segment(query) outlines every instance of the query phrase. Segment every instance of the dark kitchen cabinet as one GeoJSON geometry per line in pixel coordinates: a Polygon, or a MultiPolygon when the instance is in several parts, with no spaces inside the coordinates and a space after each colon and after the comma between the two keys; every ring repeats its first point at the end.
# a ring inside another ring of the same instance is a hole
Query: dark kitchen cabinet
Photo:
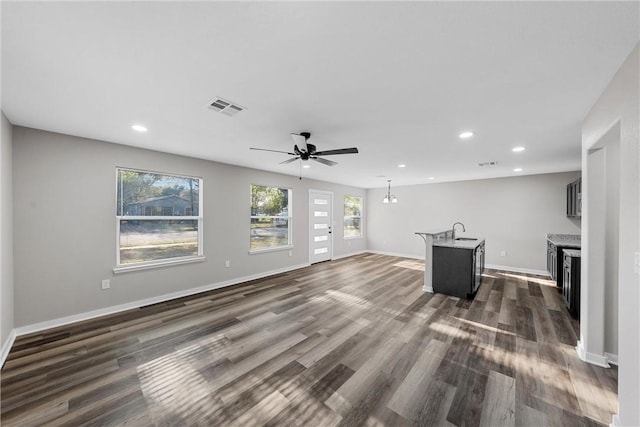
{"type": "Polygon", "coordinates": [[[455,296],[462,298],[472,298],[481,284],[482,274],[484,270],[485,256],[485,243],[483,241],[474,248],[468,248],[433,246],[433,286],[434,292],[455,296]]]}
{"type": "Polygon", "coordinates": [[[557,249],[555,245],[549,241],[547,241],[547,270],[550,275],[554,281],[557,279],[557,249]]]}
{"type": "Polygon", "coordinates": [[[563,257],[563,299],[568,310],[574,318],[579,319],[580,313],[580,266],[581,262],[580,251],[576,250],[566,250],[563,257]]]}
{"type": "Polygon", "coordinates": [[[566,216],[569,217],[580,218],[581,216],[582,193],[581,186],[581,178],[567,185],[567,189],[566,216]]]}

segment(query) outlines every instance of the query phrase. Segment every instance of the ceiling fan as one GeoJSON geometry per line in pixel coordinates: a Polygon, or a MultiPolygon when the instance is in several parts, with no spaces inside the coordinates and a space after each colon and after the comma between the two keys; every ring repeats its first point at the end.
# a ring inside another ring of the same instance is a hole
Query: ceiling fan
{"type": "Polygon", "coordinates": [[[359,150],[355,147],[322,151],[316,151],[316,146],[307,142],[311,135],[309,132],[302,132],[299,134],[292,133],[291,135],[294,141],[294,147],[293,152],[289,152],[259,148],[249,148],[252,150],[268,151],[282,153],[295,156],[279,163],[282,164],[287,164],[299,159],[306,161],[310,159],[329,166],[333,166],[337,164],[336,162],[322,158],[321,156],[344,154],[357,154],[359,150]]]}

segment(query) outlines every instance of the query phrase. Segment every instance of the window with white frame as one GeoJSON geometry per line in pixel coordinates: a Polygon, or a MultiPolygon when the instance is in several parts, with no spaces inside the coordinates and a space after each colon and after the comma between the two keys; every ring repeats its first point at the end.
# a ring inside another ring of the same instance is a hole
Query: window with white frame
{"type": "Polygon", "coordinates": [[[362,198],[357,196],[345,195],[344,198],[344,238],[353,238],[362,236],[362,198]]]}
{"type": "Polygon", "coordinates": [[[291,231],[292,215],[291,205],[292,195],[292,190],[288,188],[275,187],[251,184],[250,229],[250,251],[258,251],[290,247],[292,244],[292,235],[291,231]]]}
{"type": "Polygon", "coordinates": [[[117,230],[117,267],[152,266],[201,258],[203,254],[202,235],[202,179],[200,178],[121,168],[117,168],[117,206],[116,210],[117,230]]]}

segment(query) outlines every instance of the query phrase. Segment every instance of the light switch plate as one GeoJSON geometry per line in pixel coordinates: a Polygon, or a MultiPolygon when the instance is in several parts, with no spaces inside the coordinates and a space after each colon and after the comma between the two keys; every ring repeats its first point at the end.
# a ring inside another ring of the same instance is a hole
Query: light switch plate
{"type": "Polygon", "coordinates": [[[634,258],[634,270],[636,274],[640,275],[640,252],[636,252],[634,258]]]}

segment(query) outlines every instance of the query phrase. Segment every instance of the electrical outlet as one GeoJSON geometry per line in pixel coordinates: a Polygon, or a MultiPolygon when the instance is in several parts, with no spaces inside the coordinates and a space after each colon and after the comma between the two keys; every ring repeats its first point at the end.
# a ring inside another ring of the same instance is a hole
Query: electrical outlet
{"type": "Polygon", "coordinates": [[[292,252],[290,249],[289,254],[290,258],[292,256],[292,252]]]}
{"type": "Polygon", "coordinates": [[[503,257],[507,256],[506,255],[506,251],[502,250],[504,251],[501,251],[500,255],[503,257]]]}
{"type": "Polygon", "coordinates": [[[228,268],[231,266],[230,260],[226,260],[225,263],[225,267],[228,268]]]}
{"type": "Polygon", "coordinates": [[[634,258],[634,270],[636,274],[640,275],[640,252],[636,252],[634,258]]]}
{"type": "Polygon", "coordinates": [[[109,289],[110,287],[110,280],[108,279],[104,279],[106,280],[102,280],[101,285],[101,289],[104,290],[109,289]]]}

